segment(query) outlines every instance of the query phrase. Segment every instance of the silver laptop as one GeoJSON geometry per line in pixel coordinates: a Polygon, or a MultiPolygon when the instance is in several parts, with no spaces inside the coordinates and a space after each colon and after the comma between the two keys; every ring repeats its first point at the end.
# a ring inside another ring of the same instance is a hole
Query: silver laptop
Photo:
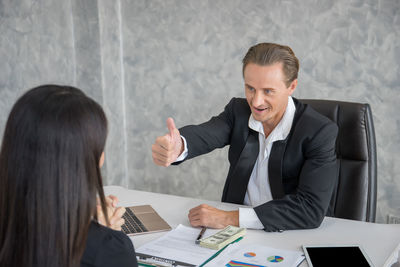
{"type": "Polygon", "coordinates": [[[125,219],[125,223],[122,227],[122,231],[128,235],[136,235],[171,230],[171,228],[165,220],[161,218],[159,214],[149,205],[142,205],[140,206],[136,206],[126,207],[126,213],[121,217],[125,219]]]}

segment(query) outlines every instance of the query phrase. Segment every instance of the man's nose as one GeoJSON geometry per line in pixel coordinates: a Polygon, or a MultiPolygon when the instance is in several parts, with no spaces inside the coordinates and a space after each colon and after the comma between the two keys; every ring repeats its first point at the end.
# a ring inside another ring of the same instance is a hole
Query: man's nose
{"type": "Polygon", "coordinates": [[[254,107],[255,106],[256,107],[262,105],[264,101],[261,92],[256,91],[254,95],[252,103],[254,107]]]}

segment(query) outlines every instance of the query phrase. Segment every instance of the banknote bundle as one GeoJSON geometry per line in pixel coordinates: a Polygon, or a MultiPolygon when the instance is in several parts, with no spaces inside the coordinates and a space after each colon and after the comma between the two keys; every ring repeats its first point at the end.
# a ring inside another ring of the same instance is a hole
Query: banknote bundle
{"type": "Polygon", "coordinates": [[[200,246],[212,249],[219,250],[231,243],[240,237],[244,236],[246,232],[246,229],[229,225],[222,230],[206,238],[200,240],[200,246]]]}

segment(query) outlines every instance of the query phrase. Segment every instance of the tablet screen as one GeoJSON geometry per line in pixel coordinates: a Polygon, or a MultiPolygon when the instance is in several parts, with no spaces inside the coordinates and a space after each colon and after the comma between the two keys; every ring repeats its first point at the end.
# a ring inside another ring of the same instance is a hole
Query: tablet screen
{"type": "Polygon", "coordinates": [[[339,266],[351,266],[368,267],[372,267],[368,261],[361,250],[359,246],[326,246],[328,247],[303,246],[305,254],[310,266],[316,267],[339,266]]]}

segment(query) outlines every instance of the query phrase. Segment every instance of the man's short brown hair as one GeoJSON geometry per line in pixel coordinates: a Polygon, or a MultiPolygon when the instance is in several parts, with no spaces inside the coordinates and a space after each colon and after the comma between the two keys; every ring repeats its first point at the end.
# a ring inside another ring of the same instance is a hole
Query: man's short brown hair
{"type": "Polygon", "coordinates": [[[271,65],[277,63],[282,63],[283,67],[283,72],[285,76],[285,83],[287,87],[297,78],[299,69],[299,61],[290,47],[273,43],[259,43],[259,44],[252,46],[248,51],[242,61],[243,63],[243,67],[242,71],[244,76],[244,71],[247,64],[252,63],[263,66],[271,65]]]}

